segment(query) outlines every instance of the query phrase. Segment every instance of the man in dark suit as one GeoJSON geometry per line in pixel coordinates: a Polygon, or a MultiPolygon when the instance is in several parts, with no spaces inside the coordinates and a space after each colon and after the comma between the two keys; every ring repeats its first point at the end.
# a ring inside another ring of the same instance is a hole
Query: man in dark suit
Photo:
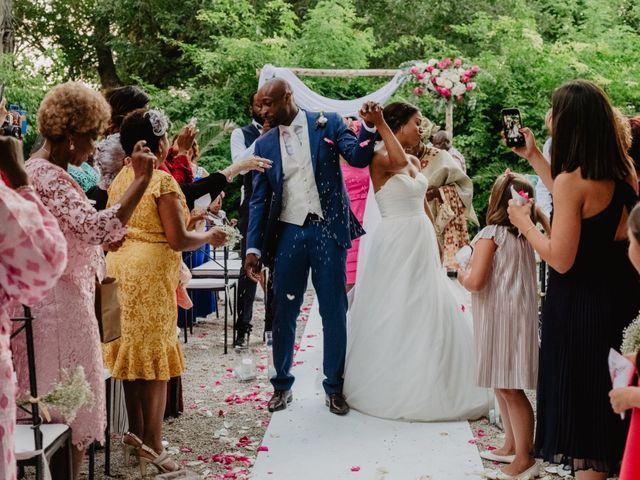
{"type": "Polygon", "coordinates": [[[360,113],[366,125],[357,138],[337,113],[304,112],[295,104],[290,86],[285,80],[275,78],[266,82],[257,93],[262,116],[272,128],[255,142],[255,155],[273,161],[272,169],[254,174],[245,265],[247,275],[257,281],[263,263],[273,269],[273,355],[276,374],[271,380],[275,390],[268,406],[270,411],[283,410],[292,399],[291,388],[295,379],[290,371],[292,365],[296,325],[310,270],[318,299],[324,334],[324,386],[327,404],[332,413],[343,415],[350,411],[342,393],[346,346],[346,315],[347,307],[345,266],[347,249],[351,246],[351,239],[364,232],[351,212],[339,162],[340,154],[353,166],[367,168],[372,158],[376,133],[374,127],[366,123],[372,111],[382,108],[373,102],[365,104],[360,113]]]}

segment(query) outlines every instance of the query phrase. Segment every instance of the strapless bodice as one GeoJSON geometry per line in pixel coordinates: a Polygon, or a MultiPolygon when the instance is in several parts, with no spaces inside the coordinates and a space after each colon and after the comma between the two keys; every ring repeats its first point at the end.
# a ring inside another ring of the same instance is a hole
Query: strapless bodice
{"type": "Polygon", "coordinates": [[[426,177],[420,173],[414,178],[406,174],[396,174],[387,180],[383,187],[374,195],[379,206],[380,211],[382,218],[412,216],[425,214],[424,205],[424,200],[428,184],[426,177]]]}

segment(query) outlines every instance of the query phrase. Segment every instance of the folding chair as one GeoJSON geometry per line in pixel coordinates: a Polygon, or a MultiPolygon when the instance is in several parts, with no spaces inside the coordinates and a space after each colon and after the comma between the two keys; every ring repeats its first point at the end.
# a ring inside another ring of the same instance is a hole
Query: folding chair
{"type": "MultiPolygon", "coordinates": [[[[39,411],[38,403],[30,403],[30,408],[18,406],[32,417],[30,424],[17,423],[15,433],[15,450],[20,476],[24,477],[24,466],[35,466],[37,480],[44,479],[44,466],[43,457],[49,462],[54,453],[66,446],[66,462],[67,478],[71,480],[73,476],[72,468],[71,431],[68,425],[62,424],[43,423],[39,411]]],[[[30,391],[31,398],[38,398],[32,323],[33,319],[29,307],[24,307],[24,317],[12,318],[12,321],[24,323],[11,334],[12,339],[21,332],[25,331],[30,391]]]]}

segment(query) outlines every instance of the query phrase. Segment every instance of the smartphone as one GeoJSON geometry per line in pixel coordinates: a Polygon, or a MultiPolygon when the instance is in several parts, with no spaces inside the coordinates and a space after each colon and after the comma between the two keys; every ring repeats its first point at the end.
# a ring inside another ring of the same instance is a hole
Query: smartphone
{"type": "Polygon", "coordinates": [[[522,122],[520,112],[517,108],[506,108],[502,110],[502,118],[504,138],[505,138],[507,147],[521,147],[525,145],[525,139],[520,130],[522,127],[522,122]]]}

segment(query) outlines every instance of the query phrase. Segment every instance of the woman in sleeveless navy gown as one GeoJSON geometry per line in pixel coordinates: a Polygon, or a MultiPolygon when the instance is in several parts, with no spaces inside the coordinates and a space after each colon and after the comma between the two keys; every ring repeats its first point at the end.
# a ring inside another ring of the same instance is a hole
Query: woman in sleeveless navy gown
{"type": "Polygon", "coordinates": [[[579,479],[604,479],[618,470],[622,456],[628,424],[611,410],[608,394],[612,386],[608,366],[609,349],[620,349],[623,329],[633,320],[640,308],[640,281],[627,256],[626,217],[637,200],[637,180],[632,163],[626,154],[627,145],[620,125],[604,92],[593,83],[575,80],[560,87],[553,95],[553,140],[551,169],[535,145],[535,140],[529,129],[522,129],[528,145],[513,150],[528,160],[553,193],[554,209],[551,236],[547,237],[535,229],[524,215],[532,206],[509,206],[510,218],[550,267],[548,290],[543,312],[537,402],[536,455],[548,461],[570,465],[579,479]]]}

